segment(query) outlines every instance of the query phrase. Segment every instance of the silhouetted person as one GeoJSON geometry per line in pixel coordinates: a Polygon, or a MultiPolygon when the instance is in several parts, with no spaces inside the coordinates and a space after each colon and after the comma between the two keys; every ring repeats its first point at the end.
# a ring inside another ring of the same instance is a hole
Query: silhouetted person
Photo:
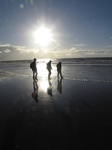
{"type": "Polygon", "coordinates": [[[48,80],[49,84],[49,88],[48,86],[47,90],[48,96],[49,94],[52,98],[53,95],[52,94],[52,82],[51,84],[50,80],[48,80]]]}
{"type": "Polygon", "coordinates": [[[37,102],[38,102],[38,88],[37,81],[35,79],[33,82],[33,86],[34,90],[32,94],[32,98],[37,102]]]}
{"type": "Polygon", "coordinates": [[[48,75],[48,79],[50,79],[51,73],[51,68],[52,70],[51,63],[53,61],[50,60],[47,64],[48,75]]]}
{"type": "Polygon", "coordinates": [[[61,95],[62,93],[62,78],[60,80],[58,79],[57,89],[61,95]]]}
{"type": "Polygon", "coordinates": [[[61,73],[62,65],[61,60],[57,65],[57,76],[59,79],[59,75],[63,80],[62,71],[61,73]]]}
{"type": "Polygon", "coordinates": [[[37,70],[36,63],[36,59],[35,57],[33,61],[30,65],[31,70],[32,68],[33,74],[33,79],[37,79],[37,70]]]}

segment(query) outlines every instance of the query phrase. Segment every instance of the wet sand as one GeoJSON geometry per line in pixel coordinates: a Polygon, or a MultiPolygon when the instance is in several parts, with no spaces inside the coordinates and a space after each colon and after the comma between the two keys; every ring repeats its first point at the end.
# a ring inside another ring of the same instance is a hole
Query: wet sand
{"type": "Polygon", "coordinates": [[[66,80],[65,79],[58,81],[56,77],[52,78],[49,82],[47,79],[39,79],[36,87],[36,83],[33,83],[32,77],[26,77],[19,77],[5,78],[1,79],[0,84],[0,150],[5,149],[17,150],[26,149],[38,150],[50,149],[54,150],[61,149],[61,150],[70,149],[103,148],[112,147],[111,141],[112,129],[112,83],[96,82],[89,81],[87,82],[82,81],[66,80]],[[35,91],[33,85],[35,85],[35,91]]]}

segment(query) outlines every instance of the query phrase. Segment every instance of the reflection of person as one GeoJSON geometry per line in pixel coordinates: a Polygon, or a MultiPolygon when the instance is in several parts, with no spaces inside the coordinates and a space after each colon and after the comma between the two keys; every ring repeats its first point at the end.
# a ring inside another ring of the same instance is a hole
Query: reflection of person
{"type": "Polygon", "coordinates": [[[61,70],[62,69],[62,65],[61,60],[57,65],[57,76],[59,79],[59,74],[61,78],[63,78],[61,70]]]}
{"type": "Polygon", "coordinates": [[[58,79],[57,89],[61,95],[62,93],[62,78],[60,80],[58,79]]]}
{"type": "Polygon", "coordinates": [[[49,88],[48,86],[47,90],[48,96],[49,94],[52,98],[53,95],[52,94],[52,82],[51,84],[50,80],[48,80],[49,84],[49,88]]]}
{"type": "Polygon", "coordinates": [[[36,63],[36,59],[35,57],[33,61],[30,65],[31,70],[32,68],[33,74],[33,79],[37,79],[37,70],[36,63]]]}
{"type": "Polygon", "coordinates": [[[50,60],[47,64],[48,75],[48,79],[50,79],[51,73],[51,68],[52,70],[51,63],[53,61],[50,60]]]}
{"type": "Polygon", "coordinates": [[[33,97],[35,101],[38,102],[38,88],[37,81],[35,79],[33,82],[33,86],[34,90],[32,94],[32,99],[33,97]]]}

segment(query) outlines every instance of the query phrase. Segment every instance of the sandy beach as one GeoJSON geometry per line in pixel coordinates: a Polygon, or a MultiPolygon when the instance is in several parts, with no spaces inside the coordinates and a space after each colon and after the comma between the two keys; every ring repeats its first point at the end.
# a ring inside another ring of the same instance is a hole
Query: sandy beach
{"type": "Polygon", "coordinates": [[[112,64],[112,0],[1,0],[0,3],[0,150],[98,150],[111,150],[112,146],[112,64]]]}
{"type": "Polygon", "coordinates": [[[111,118],[112,110],[112,103],[111,99],[112,95],[111,88],[112,90],[112,83],[103,82],[99,82],[71,80],[64,79],[59,81],[55,76],[49,82],[47,78],[44,79],[40,78],[38,79],[37,84],[35,91],[33,85],[34,85],[33,80],[31,76],[21,76],[15,77],[11,77],[2,77],[0,81],[0,131],[0,149],[5,149],[10,148],[11,150],[16,149],[33,149],[31,150],[39,149],[43,150],[44,149],[63,149],[78,149],[112,147],[111,141],[112,125],[112,116],[111,118]],[[37,97],[35,101],[35,93],[37,97]]]}

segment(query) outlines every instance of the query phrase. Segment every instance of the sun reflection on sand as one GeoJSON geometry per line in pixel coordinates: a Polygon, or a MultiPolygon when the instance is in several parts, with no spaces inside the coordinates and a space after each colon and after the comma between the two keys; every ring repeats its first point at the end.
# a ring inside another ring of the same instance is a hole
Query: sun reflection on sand
{"type": "Polygon", "coordinates": [[[46,79],[48,75],[48,72],[46,68],[46,64],[44,63],[42,63],[37,66],[38,72],[38,77],[39,75],[42,79],[46,79]]]}
{"type": "Polygon", "coordinates": [[[48,87],[49,87],[48,80],[48,72],[46,68],[46,63],[41,63],[37,65],[38,71],[38,76],[41,78],[40,87],[44,92],[46,92],[48,87]]]}
{"type": "Polygon", "coordinates": [[[48,87],[49,87],[48,80],[47,80],[43,78],[40,84],[40,88],[45,92],[46,92],[48,87]]]}

